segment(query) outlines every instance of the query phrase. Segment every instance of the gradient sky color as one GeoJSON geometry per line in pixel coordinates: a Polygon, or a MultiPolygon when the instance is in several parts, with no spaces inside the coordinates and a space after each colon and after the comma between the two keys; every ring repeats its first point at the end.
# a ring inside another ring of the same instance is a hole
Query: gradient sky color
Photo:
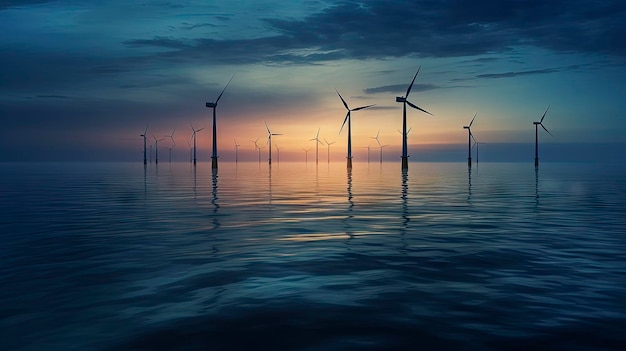
{"type": "MultiPolygon", "coordinates": [[[[626,3],[622,1],[547,1],[541,0],[471,1],[461,0],[439,1],[235,1],[225,2],[183,1],[1,1],[0,2],[0,161],[40,160],[45,161],[121,160],[142,162],[142,134],[148,124],[148,134],[161,138],[176,128],[173,156],[176,161],[188,161],[191,125],[206,129],[198,134],[199,161],[210,161],[211,111],[204,104],[214,100],[234,72],[235,76],[218,107],[218,152],[222,161],[234,160],[234,138],[238,143],[240,160],[257,160],[252,139],[266,140],[265,121],[275,133],[283,133],[272,140],[281,147],[281,160],[302,160],[319,127],[321,139],[332,141],[331,158],[336,161],[345,159],[347,135],[338,133],[346,112],[334,89],[338,89],[352,107],[376,103],[374,108],[355,112],[352,116],[354,159],[366,160],[368,144],[374,149],[378,130],[387,160],[400,160],[402,107],[394,98],[403,95],[418,67],[422,66],[409,100],[434,114],[435,118],[415,110],[408,110],[409,138],[411,160],[465,161],[467,133],[462,127],[478,112],[472,131],[481,143],[480,149],[488,160],[533,160],[534,121],[539,120],[548,105],[552,106],[544,123],[554,136],[542,133],[539,141],[547,143],[542,159],[568,160],[621,157],[625,161],[626,119],[622,116],[626,107],[626,3]]],[[[159,144],[161,157],[167,154],[167,140],[159,144]]],[[[320,146],[320,159],[326,160],[326,146],[320,146]]],[[[373,160],[379,154],[372,149],[373,160]]]]}

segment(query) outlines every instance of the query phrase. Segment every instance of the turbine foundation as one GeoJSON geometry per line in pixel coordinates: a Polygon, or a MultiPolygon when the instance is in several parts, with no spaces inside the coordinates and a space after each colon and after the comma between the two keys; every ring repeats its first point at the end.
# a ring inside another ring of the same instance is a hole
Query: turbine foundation
{"type": "Polygon", "coordinates": [[[352,169],[352,159],[353,158],[349,157],[347,159],[347,169],[352,169]]]}
{"type": "Polygon", "coordinates": [[[403,156],[401,157],[402,159],[402,169],[408,169],[408,156],[403,156]]]}
{"type": "Polygon", "coordinates": [[[212,169],[216,169],[218,168],[218,164],[217,157],[212,157],[212,169]]]}

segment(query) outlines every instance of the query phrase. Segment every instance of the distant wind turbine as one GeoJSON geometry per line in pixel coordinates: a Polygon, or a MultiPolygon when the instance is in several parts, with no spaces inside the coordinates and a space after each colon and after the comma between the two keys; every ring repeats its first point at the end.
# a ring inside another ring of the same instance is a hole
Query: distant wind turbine
{"type": "Polygon", "coordinates": [[[303,148],[302,150],[305,151],[305,164],[308,164],[308,153],[311,149],[312,148],[306,149],[303,148]]]}
{"type": "Polygon", "coordinates": [[[316,147],[316,166],[318,163],[318,155],[319,157],[318,148],[319,144],[321,144],[323,145],[321,141],[319,139],[319,135],[320,129],[319,127],[315,138],[310,139],[309,141],[315,141],[316,147]]]}
{"type": "Polygon", "coordinates": [[[191,122],[190,121],[191,127],[193,132],[191,137],[193,140],[193,164],[196,165],[197,161],[197,150],[196,137],[197,133],[203,130],[205,128],[201,128],[197,130],[196,130],[191,122]]]}
{"type": "Polygon", "coordinates": [[[407,137],[408,133],[406,127],[406,108],[407,104],[411,107],[426,113],[432,116],[431,113],[423,109],[412,103],[407,100],[415,80],[418,73],[421,67],[420,65],[411,83],[408,88],[406,93],[404,97],[396,97],[396,102],[400,102],[403,103],[403,126],[402,133],[403,137],[402,146],[402,169],[408,169],[408,150],[407,137]]]}
{"type": "Polygon", "coordinates": [[[540,125],[548,134],[552,136],[552,135],[545,127],[542,123],[548,111],[550,106],[549,105],[539,122],[532,122],[535,126],[535,167],[539,167],[538,148],[538,126],[540,125]]]}
{"type": "Polygon", "coordinates": [[[348,143],[347,148],[348,152],[347,159],[347,168],[352,170],[352,156],[351,133],[351,112],[356,111],[374,106],[375,105],[369,105],[358,107],[351,110],[346,102],[337,90],[336,91],[340,98],[343,104],[347,111],[347,113],[339,133],[340,133],[347,121],[348,123],[348,143]]]}
{"type": "Polygon", "coordinates": [[[471,150],[472,146],[471,142],[473,138],[475,142],[475,140],[471,131],[471,127],[477,115],[477,113],[476,112],[470,123],[468,126],[464,126],[463,128],[468,130],[468,167],[472,167],[471,150]]]}
{"type": "Polygon", "coordinates": [[[234,140],[234,145],[235,155],[236,159],[235,160],[237,164],[238,161],[238,147],[241,145],[237,144],[237,142],[235,138],[234,140]]]}
{"type": "Polygon", "coordinates": [[[158,164],[158,142],[164,140],[164,138],[158,139],[153,135],[153,137],[155,141],[155,164],[158,164]]]}
{"type": "Polygon", "coordinates": [[[261,161],[261,157],[260,152],[261,148],[259,147],[257,142],[258,142],[259,137],[258,137],[254,140],[249,140],[254,143],[255,147],[255,150],[258,150],[258,158],[259,164],[261,161]]]}
{"type": "Polygon", "coordinates": [[[272,152],[272,136],[278,136],[283,134],[273,133],[271,132],[266,122],[265,124],[268,133],[268,137],[267,142],[269,145],[269,155],[268,162],[271,166],[272,160],[271,154],[272,152]]]}
{"type": "Polygon", "coordinates": [[[329,142],[325,139],[323,140],[326,142],[328,150],[328,156],[327,154],[328,160],[328,164],[330,161],[330,146],[335,143],[335,141],[331,142],[329,142]]]}
{"type": "Polygon", "coordinates": [[[380,162],[382,165],[383,159],[383,148],[390,145],[383,145],[380,143],[379,136],[379,129],[375,137],[371,137],[371,138],[376,140],[379,146],[380,152],[380,162]]]}
{"type": "Polygon", "coordinates": [[[175,132],[176,128],[175,127],[171,134],[163,136],[168,137],[172,140],[172,146],[168,147],[169,153],[169,163],[171,163],[171,155],[173,147],[176,145],[175,141],[173,137],[173,136],[175,132]]]}
{"type": "Polygon", "coordinates": [[[190,158],[189,159],[191,164],[192,162],[192,155],[193,149],[191,144],[189,140],[187,140],[187,143],[189,147],[189,154],[190,158]]]}
{"type": "Polygon", "coordinates": [[[206,102],[206,108],[213,108],[213,128],[212,155],[212,169],[217,169],[218,165],[217,144],[216,119],[216,110],[219,100],[234,77],[234,73],[222,91],[219,95],[215,102],[206,102]]]}
{"type": "Polygon", "coordinates": [[[367,156],[368,154],[367,158],[368,164],[370,163],[370,152],[371,148],[369,144],[368,146],[364,147],[360,147],[362,148],[366,148],[367,150],[367,156]]]}
{"type": "Polygon", "coordinates": [[[277,154],[277,163],[281,162],[280,161],[280,149],[281,149],[278,144],[274,145],[276,146],[277,154]]]}
{"type": "Polygon", "coordinates": [[[146,141],[147,143],[147,132],[148,126],[147,124],[143,134],[140,135],[140,137],[143,137],[143,145],[144,143],[143,152],[143,162],[145,166],[147,163],[147,156],[146,152],[147,146],[146,141]]]}

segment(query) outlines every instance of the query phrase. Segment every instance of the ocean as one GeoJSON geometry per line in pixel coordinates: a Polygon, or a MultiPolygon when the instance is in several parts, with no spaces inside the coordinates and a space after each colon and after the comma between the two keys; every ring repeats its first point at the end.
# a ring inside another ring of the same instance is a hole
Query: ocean
{"type": "Polygon", "coordinates": [[[0,350],[531,350],[624,350],[626,342],[626,168],[625,164],[542,163],[538,171],[529,163],[479,163],[469,171],[465,163],[410,163],[408,172],[401,172],[400,163],[356,163],[350,173],[343,163],[309,163],[221,163],[218,173],[211,172],[210,163],[192,164],[90,163],[0,163],[0,350]]]}

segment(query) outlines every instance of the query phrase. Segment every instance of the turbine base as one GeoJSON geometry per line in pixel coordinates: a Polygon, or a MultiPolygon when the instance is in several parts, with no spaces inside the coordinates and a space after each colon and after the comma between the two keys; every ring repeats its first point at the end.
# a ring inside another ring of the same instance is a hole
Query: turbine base
{"type": "Polygon", "coordinates": [[[472,165],[472,161],[471,157],[469,158],[468,159],[468,167],[471,167],[472,165]]]}
{"type": "Polygon", "coordinates": [[[538,167],[539,165],[539,159],[537,158],[535,158],[534,163],[535,167],[538,167]]]}
{"type": "Polygon", "coordinates": [[[212,169],[216,169],[218,168],[218,164],[217,157],[212,157],[212,169]]]}
{"type": "Polygon", "coordinates": [[[353,158],[349,157],[347,159],[347,167],[348,169],[352,169],[352,159],[353,158]]]}
{"type": "Polygon", "coordinates": [[[408,169],[408,156],[403,156],[401,157],[402,159],[402,169],[408,169]]]}

